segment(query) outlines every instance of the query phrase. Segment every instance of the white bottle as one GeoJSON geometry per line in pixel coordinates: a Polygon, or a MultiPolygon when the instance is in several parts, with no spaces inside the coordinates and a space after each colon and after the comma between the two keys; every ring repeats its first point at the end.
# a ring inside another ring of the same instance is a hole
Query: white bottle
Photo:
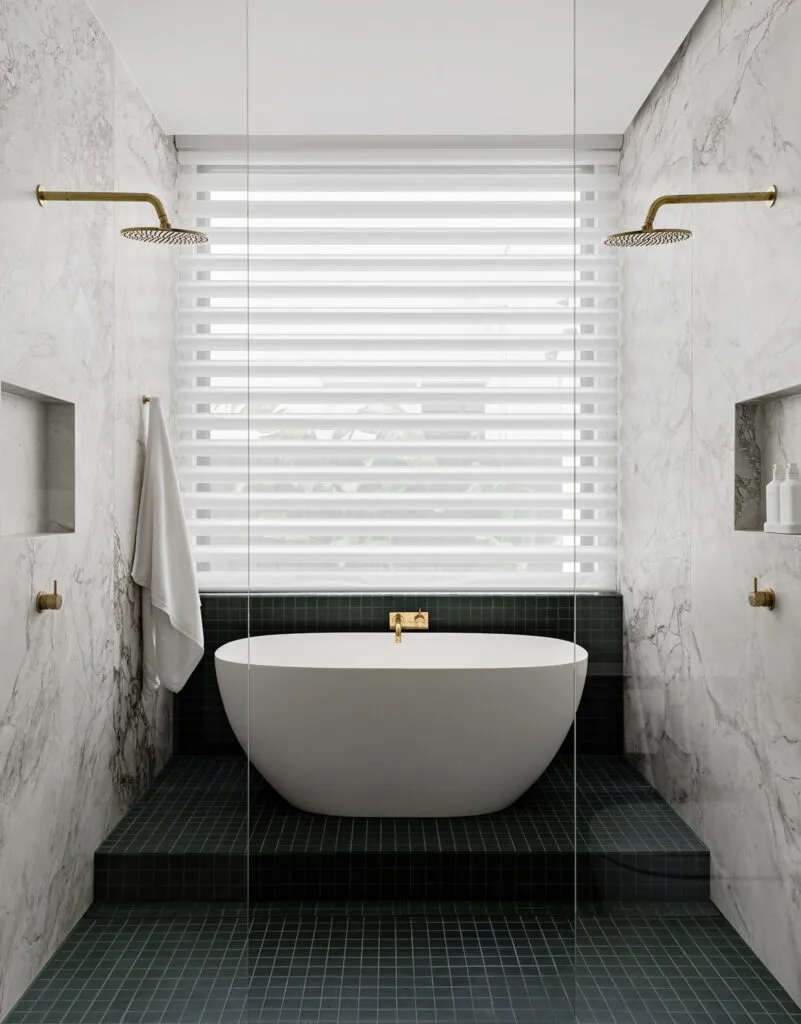
{"type": "Polygon", "coordinates": [[[787,466],[786,478],[780,485],[780,521],[783,526],[801,527],[801,481],[797,464],[791,461],[787,466]]]}
{"type": "Polygon", "coordinates": [[[773,465],[773,472],[772,479],[768,484],[766,488],[766,529],[781,523],[780,510],[780,489],[782,481],[778,465],[773,465]]]}

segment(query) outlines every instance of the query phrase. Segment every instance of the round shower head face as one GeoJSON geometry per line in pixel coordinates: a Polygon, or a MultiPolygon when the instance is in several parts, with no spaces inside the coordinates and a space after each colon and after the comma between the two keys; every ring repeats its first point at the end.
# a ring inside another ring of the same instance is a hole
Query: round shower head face
{"type": "Polygon", "coordinates": [[[208,243],[208,237],[203,233],[199,231],[168,227],[147,226],[126,228],[121,231],[122,236],[132,240],[169,245],[196,245],[208,243]]]}
{"type": "Polygon", "coordinates": [[[606,245],[614,247],[627,247],[650,246],[669,244],[686,240],[691,237],[691,231],[677,228],[667,229],[656,229],[652,228],[616,233],[608,236],[604,241],[606,245]]]}

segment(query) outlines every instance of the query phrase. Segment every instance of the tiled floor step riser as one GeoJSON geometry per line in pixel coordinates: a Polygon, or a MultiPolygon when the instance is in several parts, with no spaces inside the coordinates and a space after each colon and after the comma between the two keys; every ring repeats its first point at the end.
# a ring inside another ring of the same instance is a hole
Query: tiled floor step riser
{"type": "Polygon", "coordinates": [[[696,901],[709,898],[709,857],[706,853],[621,855],[553,853],[523,854],[424,853],[418,854],[298,854],[272,856],[161,854],[96,855],[94,900],[101,902],[149,901],[326,900],[500,900],[569,903],[575,896],[584,903],[633,900],[696,901]]]}
{"type": "Polygon", "coordinates": [[[289,805],[238,757],[179,756],[98,850],[95,860],[95,899],[102,901],[284,900],[497,899],[543,902],[572,900],[575,892],[582,901],[706,899],[709,891],[708,850],[638,773],[620,756],[597,756],[555,761],[540,781],[513,806],[495,814],[472,818],[436,819],[345,819],[306,814],[289,805]]]}

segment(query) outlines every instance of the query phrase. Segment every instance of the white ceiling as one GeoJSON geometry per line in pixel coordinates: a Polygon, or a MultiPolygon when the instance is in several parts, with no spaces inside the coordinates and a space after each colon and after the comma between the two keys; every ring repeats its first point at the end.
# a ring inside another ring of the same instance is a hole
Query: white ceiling
{"type": "Polygon", "coordinates": [[[622,134],[702,9],[707,0],[576,0],[576,56],[573,60],[573,6],[570,0],[135,0],[89,0],[93,8],[167,133],[187,135],[450,135],[565,135],[573,132],[573,73],[576,80],[576,131],[583,133],[622,134]]]}

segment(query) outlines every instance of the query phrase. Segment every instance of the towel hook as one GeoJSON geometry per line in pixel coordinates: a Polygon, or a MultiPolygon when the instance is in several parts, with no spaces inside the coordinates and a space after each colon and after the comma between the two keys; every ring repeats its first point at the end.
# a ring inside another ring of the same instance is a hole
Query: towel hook
{"type": "Polygon", "coordinates": [[[152,399],[148,396],[143,396],[142,399],[142,404],[145,405],[150,403],[152,399]]]}

